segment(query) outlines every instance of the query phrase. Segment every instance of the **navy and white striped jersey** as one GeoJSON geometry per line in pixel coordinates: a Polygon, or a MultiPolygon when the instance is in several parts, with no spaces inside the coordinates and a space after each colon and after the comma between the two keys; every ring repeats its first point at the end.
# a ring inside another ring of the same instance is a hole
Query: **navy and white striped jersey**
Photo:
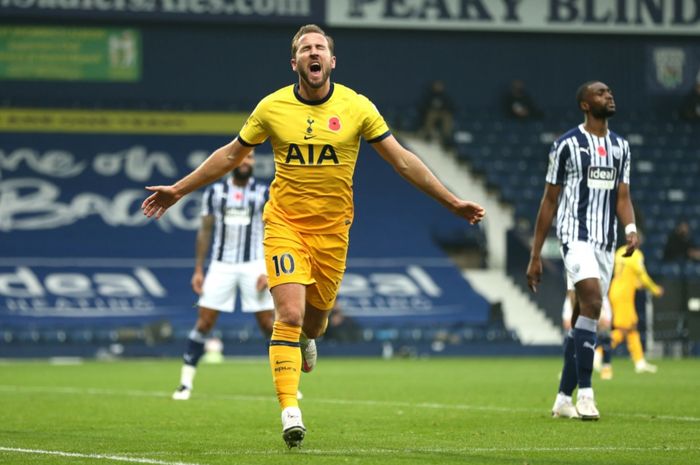
{"type": "Polygon", "coordinates": [[[214,215],[215,223],[211,259],[228,263],[240,263],[264,259],[263,248],[263,228],[262,213],[269,196],[269,189],[267,185],[256,182],[254,178],[249,179],[248,184],[244,187],[237,186],[227,177],[207,187],[202,200],[202,216],[214,215]]]}
{"type": "Polygon", "coordinates": [[[555,141],[549,155],[549,165],[546,177],[548,183],[562,185],[557,215],[557,235],[563,244],[578,241],[588,242],[600,249],[612,251],[616,245],[617,222],[616,208],[617,202],[617,190],[620,182],[630,184],[630,155],[629,142],[610,130],[605,137],[599,137],[585,131],[582,124],[570,130],[555,141]]]}

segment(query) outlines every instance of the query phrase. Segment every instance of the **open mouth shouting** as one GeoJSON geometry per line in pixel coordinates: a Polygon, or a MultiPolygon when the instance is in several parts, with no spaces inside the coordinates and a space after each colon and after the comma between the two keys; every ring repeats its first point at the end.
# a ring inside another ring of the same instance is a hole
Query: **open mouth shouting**
{"type": "Polygon", "coordinates": [[[322,68],[320,62],[312,62],[309,66],[309,77],[313,80],[321,79],[323,75],[322,68]]]}

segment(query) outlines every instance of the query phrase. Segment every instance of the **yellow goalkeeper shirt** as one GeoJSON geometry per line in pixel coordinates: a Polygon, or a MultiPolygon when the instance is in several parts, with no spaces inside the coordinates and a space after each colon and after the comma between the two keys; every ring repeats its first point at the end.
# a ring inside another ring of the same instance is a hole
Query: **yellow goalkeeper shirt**
{"type": "Polygon", "coordinates": [[[626,246],[622,246],[616,251],[615,256],[614,272],[610,290],[610,299],[623,298],[634,299],[634,295],[637,289],[643,287],[651,291],[654,295],[658,295],[660,288],[647,273],[644,263],[644,256],[641,250],[636,249],[631,256],[627,257],[623,256],[626,250],[626,246]]]}
{"type": "Polygon", "coordinates": [[[353,204],[352,180],[361,137],[371,143],[379,141],[391,134],[383,118],[370,100],[343,85],[332,83],[329,93],[325,98],[315,101],[304,100],[298,93],[298,84],[284,87],[261,100],[240,131],[238,139],[242,144],[250,146],[259,145],[269,138],[273,147],[276,173],[270,188],[270,200],[266,205],[263,218],[267,221],[287,224],[297,231],[316,234],[326,234],[347,231],[352,223],[354,213],[353,204]]]}

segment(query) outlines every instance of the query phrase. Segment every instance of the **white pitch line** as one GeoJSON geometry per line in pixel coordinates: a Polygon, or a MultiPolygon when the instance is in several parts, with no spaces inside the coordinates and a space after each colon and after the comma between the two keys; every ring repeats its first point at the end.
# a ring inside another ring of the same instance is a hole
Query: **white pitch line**
{"type": "MultiPolygon", "coordinates": [[[[700,447],[685,447],[665,446],[639,447],[596,446],[592,447],[470,447],[454,448],[415,448],[403,449],[381,448],[346,449],[307,449],[303,448],[298,451],[298,455],[323,456],[383,455],[412,454],[445,454],[522,453],[559,453],[602,452],[677,452],[700,451],[700,447]]],[[[105,454],[95,454],[68,452],[52,450],[31,449],[0,446],[0,452],[95,459],[154,465],[202,465],[197,463],[187,462],[173,462],[154,459],[105,454]]],[[[233,452],[224,451],[220,452],[205,452],[204,455],[249,456],[279,456],[287,453],[286,451],[274,450],[237,450],[233,452]]]]}
{"type": "MultiPolygon", "coordinates": [[[[353,400],[343,399],[313,398],[314,403],[338,405],[360,405],[399,408],[417,408],[447,410],[480,411],[507,413],[520,412],[524,413],[541,414],[547,410],[517,407],[485,406],[462,404],[448,404],[438,403],[364,400],[359,399],[353,400]]],[[[95,388],[53,387],[9,385],[0,385],[0,392],[36,392],[54,394],[77,394],[142,397],[167,398],[171,397],[171,392],[159,391],[125,390],[119,390],[95,388]]],[[[605,413],[605,416],[689,422],[700,422],[700,417],[686,416],[660,415],[640,413],[612,413],[605,413]]],[[[227,395],[222,394],[198,394],[199,399],[208,400],[261,401],[267,402],[275,400],[274,396],[227,395]]]]}
{"type": "Polygon", "coordinates": [[[31,449],[8,447],[4,447],[0,446],[0,452],[6,452],[41,455],[48,455],[64,457],[71,457],[106,460],[157,465],[199,465],[201,464],[182,462],[172,462],[153,459],[133,457],[129,457],[117,455],[99,454],[93,454],[69,452],[51,450],[31,449]]]}

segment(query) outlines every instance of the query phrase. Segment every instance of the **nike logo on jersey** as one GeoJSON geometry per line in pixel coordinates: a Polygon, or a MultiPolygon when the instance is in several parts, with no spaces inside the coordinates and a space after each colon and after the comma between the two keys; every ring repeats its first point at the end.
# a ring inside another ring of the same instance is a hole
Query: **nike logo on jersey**
{"type": "Polygon", "coordinates": [[[316,135],[304,135],[304,140],[308,140],[316,137],[316,135]]]}
{"type": "Polygon", "coordinates": [[[278,360],[274,362],[276,363],[275,364],[292,363],[294,362],[291,360],[278,360]]]}

